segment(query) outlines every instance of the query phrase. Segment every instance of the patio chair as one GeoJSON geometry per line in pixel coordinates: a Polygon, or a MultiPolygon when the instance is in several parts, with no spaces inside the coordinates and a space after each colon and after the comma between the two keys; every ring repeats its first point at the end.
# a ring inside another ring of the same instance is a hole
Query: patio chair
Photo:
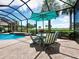
{"type": "Polygon", "coordinates": [[[50,48],[51,46],[53,49],[57,50],[58,48],[57,49],[58,46],[57,42],[55,42],[57,39],[59,32],[55,31],[57,32],[52,33],[48,33],[46,34],[46,38],[43,39],[41,43],[41,45],[43,48],[43,50],[46,50],[50,48]],[[55,49],[55,48],[56,48],[56,49],[55,49]]]}
{"type": "Polygon", "coordinates": [[[46,38],[44,38],[42,43],[45,44],[52,44],[53,43],[57,40],[58,34],[57,30],[56,32],[52,33],[48,33],[46,34],[46,38]]]}
{"type": "Polygon", "coordinates": [[[40,36],[35,37],[37,38],[33,38],[30,34],[31,40],[32,38],[33,43],[41,44],[41,46],[47,45],[51,44],[55,42],[58,36],[58,32],[57,31],[54,33],[46,33],[46,37],[40,36]]]}

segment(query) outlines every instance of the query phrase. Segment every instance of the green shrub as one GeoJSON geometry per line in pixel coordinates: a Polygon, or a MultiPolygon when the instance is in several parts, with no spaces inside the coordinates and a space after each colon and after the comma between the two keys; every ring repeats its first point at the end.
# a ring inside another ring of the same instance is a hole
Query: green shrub
{"type": "Polygon", "coordinates": [[[2,30],[6,30],[2,27],[0,27],[0,32],[2,32],[2,30]]]}
{"type": "Polygon", "coordinates": [[[33,34],[31,35],[36,35],[36,30],[29,30],[29,33],[33,34]]]}

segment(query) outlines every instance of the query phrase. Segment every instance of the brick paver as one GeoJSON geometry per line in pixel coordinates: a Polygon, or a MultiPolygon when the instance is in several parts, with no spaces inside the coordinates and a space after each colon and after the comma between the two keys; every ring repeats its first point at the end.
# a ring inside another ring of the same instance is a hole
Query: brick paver
{"type": "Polygon", "coordinates": [[[42,50],[42,48],[40,46],[36,45],[32,45],[31,42],[32,42],[29,37],[26,37],[26,38],[15,40],[10,40],[2,41],[1,39],[0,44],[0,59],[79,59],[79,43],[78,45],[75,41],[69,40],[65,40],[67,39],[63,40],[65,39],[57,39],[58,44],[60,44],[60,47],[53,49],[55,48],[50,47],[46,50],[42,50]],[[59,48],[59,50],[57,53],[57,49],[59,48]]]}

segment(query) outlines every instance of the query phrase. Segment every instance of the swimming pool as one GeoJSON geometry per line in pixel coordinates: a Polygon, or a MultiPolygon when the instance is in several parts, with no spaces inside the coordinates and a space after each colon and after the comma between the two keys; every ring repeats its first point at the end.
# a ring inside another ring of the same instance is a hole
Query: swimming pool
{"type": "Polygon", "coordinates": [[[24,35],[20,35],[12,34],[0,34],[0,40],[15,40],[16,39],[26,37],[24,35]]]}

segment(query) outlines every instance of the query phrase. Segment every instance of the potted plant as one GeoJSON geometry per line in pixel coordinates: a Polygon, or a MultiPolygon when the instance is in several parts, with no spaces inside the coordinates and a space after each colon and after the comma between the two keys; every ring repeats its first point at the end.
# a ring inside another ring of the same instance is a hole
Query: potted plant
{"type": "Polygon", "coordinates": [[[45,31],[42,29],[40,29],[39,32],[42,33],[45,31]]]}

